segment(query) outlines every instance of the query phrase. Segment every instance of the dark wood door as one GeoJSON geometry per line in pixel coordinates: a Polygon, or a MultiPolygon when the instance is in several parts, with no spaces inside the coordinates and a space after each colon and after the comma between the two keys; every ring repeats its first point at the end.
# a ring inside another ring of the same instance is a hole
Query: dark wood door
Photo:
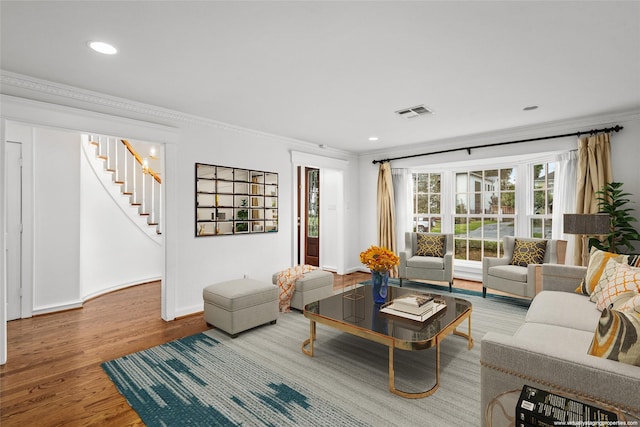
{"type": "Polygon", "coordinates": [[[320,241],[319,237],[320,221],[320,194],[319,189],[320,185],[319,174],[319,169],[309,168],[305,168],[305,193],[306,197],[305,210],[305,264],[311,265],[319,267],[319,261],[320,241]]]}

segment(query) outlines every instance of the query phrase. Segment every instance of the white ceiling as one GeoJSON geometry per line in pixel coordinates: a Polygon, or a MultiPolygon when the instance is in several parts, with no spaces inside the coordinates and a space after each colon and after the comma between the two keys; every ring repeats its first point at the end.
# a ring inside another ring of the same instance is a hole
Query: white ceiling
{"type": "Polygon", "coordinates": [[[299,1],[291,2],[153,1],[1,2],[1,69],[300,140],[358,152],[593,115],[640,108],[640,2],[592,1],[573,2],[471,1],[376,1],[299,1]],[[434,110],[435,115],[407,120],[394,115],[394,111],[422,103],[434,110]],[[89,40],[109,41],[119,49],[119,55],[106,56],[95,53],[86,47],[89,40]],[[528,112],[521,110],[530,104],[541,108],[528,112]],[[367,141],[374,134],[380,141],[367,141]]]}

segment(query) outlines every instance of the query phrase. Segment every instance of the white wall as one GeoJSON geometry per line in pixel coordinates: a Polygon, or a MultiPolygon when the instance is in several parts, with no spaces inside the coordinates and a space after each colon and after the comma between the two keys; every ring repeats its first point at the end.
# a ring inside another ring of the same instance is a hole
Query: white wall
{"type": "Polygon", "coordinates": [[[52,308],[69,307],[79,303],[81,298],[79,277],[80,265],[80,169],[80,135],[69,132],[56,131],[36,127],[33,131],[34,154],[33,165],[34,187],[33,191],[34,209],[34,273],[33,312],[46,311],[52,308]]]}
{"type": "MultiPolygon", "coordinates": [[[[80,222],[79,226],[80,244],[80,293],[83,300],[133,284],[137,284],[160,279],[164,271],[164,248],[162,242],[154,240],[135,224],[106,191],[84,153],[80,159],[80,222]]],[[[108,174],[100,170],[96,173],[108,174]]],[[[112,187],[117,185],[111,182],[112,187]]]]}
{"type": "MultiPolygon", "coordinates": [[[[6,305],[7,285],[6,262],[7,264],[6,245],[6,237],[0,238],[0,365],[5,364],[7,359],[7,320],[6,305]]],[[[6,181],[5,154],[6,146],[5,120],[0,118],[0,164],[2,167],[0,174],[0,236],[7,236],[6,223],[6,205],[5,201],[6,187],[5,189],[6,181]]]]}
{"type": "Polygon", "coordinates": [[[166,314],[170,318],[202,310],[202,289],[212,283],[246,277],[269,282],[273,273],[291,266],[292,255],[293,221],[292,189],[294,185],[290,153],[292,146],[285,140],[201,125],[187,124],[182,127],[183,143],[175,154],[167,153],[167,158],[176,157],[167,165],[167,183],[172,189],[168,190],[167,203],[174,205],[167,213],[167,232],[173,235],[167,245],[168,268],[176,268],[169,276],[176,293],[168,298],[175,298],[175,312],[166,314]],[[278,173],[279,195],[279,231],[275,233],[264,233],[222,236],[195,237],[195,163],[202,163],[259,170],[278,173]]]}
{"type": "Polygon", "coordinates": [[[341,172],[333,170],[321,169],[320,204],[321,211],[320,216],[320,230],[321,234],[320,243],[320,252],[321,268],[333,271],[338,271],[338,252],[335,250],[339,243],[336,231],[338,227],[338,211],[339,197],[343,192],[339,189],[341,172]]]}

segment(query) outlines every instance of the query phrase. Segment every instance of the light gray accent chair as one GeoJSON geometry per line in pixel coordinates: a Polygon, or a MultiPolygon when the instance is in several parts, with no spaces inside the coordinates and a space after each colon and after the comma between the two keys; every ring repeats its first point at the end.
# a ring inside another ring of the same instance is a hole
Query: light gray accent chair
{"type": "MultiPolygon", "coordinates": [[[[485,416],[488,406],[493,404],[494,399],[512,390],[521,390],[524,384],[561,394],[566,393],[578,400],[594,404],[590,401],[603,402],[640,417],[640,367],[588,354],[601,314],[587,296],[575,292],[586,273],[586,267],[555,264],[542,264],[542,291],[535,296],[527,312],[524,322],[512,336],[492,330],[482,337],[480,349],[481,381],[481,413],[482,427],[487,425],[485,416]]],[[[506,413],[514,414],[517,395],[510,404],[503,407],[506,413]]]]}
{"type": "Polygon", "coordinates": [[[559,240],[524,238],[509,236],[503,237],[503,255],[501,258],[489,257],[484,257],[482,261],[483,297],[486,297],[486,292],[487,288],[509,293],[529,298],[533,298],[536,293],[536,267],[540,264],[530,264],[526,267],[519,266],[510,264],[512,259],[516,239],[527,241],[542,241],[547,240],[546,250],[543,263],[550,263],[555,264],[559,263],[559,258],[564,262],[564,251],[567,245],[560,245],[562,252],[559,257],[559,240]]]}
{"type": "Polygon", "coordinates": [[[422,234],[445,237],[443,257],[417,256],[417,232],[405,232],[405,250],[399,253],[400,260],[399,271],[400,286],[402,286],[403,279],[415,279],[444,282],[448,282],[450,292],[452,291],[453,279],[453,234],[427,233],[419,233],[422,234]]]}

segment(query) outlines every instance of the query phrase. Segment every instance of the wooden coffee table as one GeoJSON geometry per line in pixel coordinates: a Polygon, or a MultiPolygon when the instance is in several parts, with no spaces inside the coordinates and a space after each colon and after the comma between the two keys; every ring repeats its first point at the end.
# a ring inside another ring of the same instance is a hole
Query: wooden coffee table
{"type": "Polygon", "coordinates": [[[473,348],[473,339],[471,335],[471,320],[472,304],[466,300],[450,296],[426,293],[407,288],[389,287],[387,301],[408,294],[426,294],[445,302],[447,307],[424,322],[417,322],[379,312],[380,305],[374,304],[370,284],[305,305],[304,316],[310,320],[310,336],[302,345],[302,352],[313,358],[317,322],[389,347],[389,390],[393,393],[406,398],[422,398],[432,394],[439,388],[440,372],[440,342],[447,336],[453,334],[468,338],[468,349],[473,348]],[[413,351],[435,347],[436,353],[436,382],[430,389],[415,393],[402,391],[395,387],[394,368],[394,349],[413,351]],[[466,320],[468,321],[468,333],[459,332],[456,328],[466,320]]]}

